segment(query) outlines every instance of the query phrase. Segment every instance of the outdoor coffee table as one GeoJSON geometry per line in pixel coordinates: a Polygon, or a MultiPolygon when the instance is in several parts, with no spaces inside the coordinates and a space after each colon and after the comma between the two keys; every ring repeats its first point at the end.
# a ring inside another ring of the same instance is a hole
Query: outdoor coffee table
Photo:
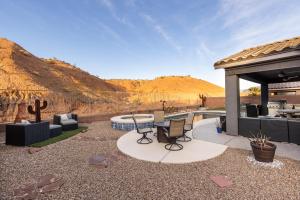
{"type": "Polygon", "coordinates": [[[165,134],[164,128],[167,129],[169,129],[170,123],[170,121],[163,121],[165,122],[154,123],[154,126],[158,127],[157,128],[157,138],[158,142],[167,143],[168,143],[168,139],[165,134]]]}

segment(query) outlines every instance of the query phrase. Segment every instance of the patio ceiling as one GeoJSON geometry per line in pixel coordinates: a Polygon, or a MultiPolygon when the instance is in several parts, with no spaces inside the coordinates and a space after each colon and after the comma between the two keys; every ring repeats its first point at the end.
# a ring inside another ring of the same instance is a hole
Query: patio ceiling
{"type": "Polygon", "coordinates": [[[269,84],[270,83],[274,83],[291,82],[300,81],[300,66],[296,68],[283,69],[279,69],[275,70],[258,72],[242,74],[241,73],[240,78],[250,81],[258,83],[265,83],[269,84]]]}

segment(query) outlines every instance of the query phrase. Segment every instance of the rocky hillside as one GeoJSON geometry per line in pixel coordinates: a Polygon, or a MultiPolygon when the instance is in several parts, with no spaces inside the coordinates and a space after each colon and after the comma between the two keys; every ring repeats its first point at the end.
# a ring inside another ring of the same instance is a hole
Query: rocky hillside
{"type": "Polygon", "coordinates": [[[163,100],[176,102],[180,100],[181,105],[186,105],[199,102],[199,93],[209,96],[224,96],[224,89],[208,82],[187,76],[174,76],[160,77],[153,80],[104,80],[90,74],[71,64],[55,59],[45,59],[37,57],[15,43],[6,39],[0,38],[0,121],[11,121],[16,115],[20,115],[20,110],[25,113],[27,108],[20,108],[24,105],[32,104],[34,99],[38,98],[48,101],[48,105],[47,110],[43,112],[50,116],[54,113],[69,112],[74,111],[82,114],[109,113],[131,111],[133,108],[138,109],[153,108],[153,105],[162,106],[158,101],[163,100]]]}
{"type": "Polygon", "coordinates": [[[68,63],[54,59],[43,59],[35,56],[17,44],[9,40],[0,38],[0,117],[3,121],[12,119],[19,112],[18,106],[21,102],[27,104],[31,104],[35,98],[47,99],[48,103],[48,107],[46,112],[52,113],[63,112],[74,110],[87,113],[91,111],[90,106],[86,107],[90,102],[105,103],[119,103],[119,98],[109,96],[109,92],[114,92],[119,90],[115,86],[68,63]]]}
{"type": "Polygon", "coordinates": [[[224,88],[203,80],[194,78],[189,76],[162,76],[164,77],[159,77],[153,80],[121,80],[123,79],[108,80],[108,82],[114,85],[119,87],[120,89],[124,89],[127,91],[146,93],[162,93],[169,94],[192,95],[196,95],[196,96],[200,93],[209,96],[217,97],[220,96],[224,96],[224,88]]]}
{"type": "Polygon", "coordinates": [[[43,59],[36,57],[15,43],[5,39],[0,39],[0,71],[1,77],[0,81],[1,89],[5,88],[9,88],[21,90],[45,90],[69,96],[74,96],[95,98],[103,91],[116,91],[115,87],[109,83],[94,76],[70,64],[54,59],[43,59]]]}

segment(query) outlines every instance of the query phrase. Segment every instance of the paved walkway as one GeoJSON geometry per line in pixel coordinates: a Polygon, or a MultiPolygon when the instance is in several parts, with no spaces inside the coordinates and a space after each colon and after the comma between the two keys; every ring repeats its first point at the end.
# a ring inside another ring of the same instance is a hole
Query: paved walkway
{"type": "MultiPolygon", "coordinates": [[[[251,147],[247,138],[240,136],[234,136],[226,135],[225,133],[221,134],[217,134],[216,131],[215,124],[216,118],[210,118],[212,119],[207,119],[199,121],[194,125],[193,136],[196,140],[197,139],[204,141],[212,142],[225,145],[232,148],[251,150],[251,147]]],[[[277,146],[276,155],[285,157],[297,160],[300,160],[300,146],[295,144],[290,143],[286,143],[274,142],[277,146]]]]}

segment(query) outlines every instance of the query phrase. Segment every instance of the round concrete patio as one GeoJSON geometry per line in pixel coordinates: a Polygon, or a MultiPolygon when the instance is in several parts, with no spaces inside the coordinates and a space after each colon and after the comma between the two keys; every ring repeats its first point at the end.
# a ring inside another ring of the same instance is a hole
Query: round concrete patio
{"type": "MultiPolygon", "coordinates": [[[[179,164],[195,162],[202,161],[213,158],[222,154],[226,150],[227,146],[210,142],[199,140],[194,139],[189,142],[180,142],[184,148],[180,151],[170,151],[165,149],[165,143],[158,143],[157,138],[153,134],[149,134],[149,138],[150,138],[154,141],[149,144],[138,144],[136,141],[142,136],[133,130],[119,138],[117,142],[117,146],[120,151],[129,156],[141,160],[155,162],[160,163],[179,164]]],[[[192,136],[191,132],[188,132],[187,135],[192,136]]]]}

